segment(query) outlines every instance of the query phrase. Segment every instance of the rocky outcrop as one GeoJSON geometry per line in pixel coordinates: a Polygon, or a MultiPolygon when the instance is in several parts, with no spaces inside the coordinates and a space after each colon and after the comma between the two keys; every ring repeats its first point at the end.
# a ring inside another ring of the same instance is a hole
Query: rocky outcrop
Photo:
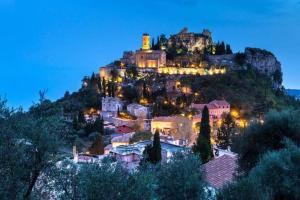
{"type": "Polygon", "coordinates": [[[281,65],[280,63],[272,53],[268,51],[256,48],[246,48],[245,51],[245,64],[249,65],[260,72],[269,75],[273,75],[277,69],[278,70],[281,71],[281,65]]]}

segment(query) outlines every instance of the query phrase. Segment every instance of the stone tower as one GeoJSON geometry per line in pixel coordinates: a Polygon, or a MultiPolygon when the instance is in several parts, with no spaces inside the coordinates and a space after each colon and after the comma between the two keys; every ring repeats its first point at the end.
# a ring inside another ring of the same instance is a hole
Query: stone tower
{"type": "Polygon", "coordinates": [[[142,41],[143,39],[142,44],[142,50],[150,50],[150,35],[146,33],[144,35],[143,33],[143,38],[142,41]]]}

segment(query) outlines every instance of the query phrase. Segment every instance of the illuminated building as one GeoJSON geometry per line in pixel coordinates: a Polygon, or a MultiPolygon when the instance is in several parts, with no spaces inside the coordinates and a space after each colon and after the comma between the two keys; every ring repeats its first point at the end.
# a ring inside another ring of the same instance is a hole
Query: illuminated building
{"type": "Polygon", "coordinates": [[[225,113],[230,113],[230,105],[227,101],[223,100],[215,100],[207,104],[191,104],[191,107],[201,112],[206,105],[208,107],[210,116],[212,116],[217,119],[221,119],[224,112],[225,113]]]}
{"type": "Polygon", "coordinates": [[[166,54],[164,51],[158,50],[151,50],[150,47],[150,37],[148,34],[144,34],[143,36],[142,49],[135,52],[135,62],[137,67],[142,68],[156,68],[167,65],[166,64],[166,54]]]}
{"type": "Polygon", "coordinates": [[[197,135],[193,132],[192,127],[192,120],[189,119],[185,117],[181,116],[177,115],[179,116],[158,117],[153,118],[151,122],[151,130],[154,134],[156,130],[159,130],[162,135],[172,136],[176,140],[180,139],[187,140],[189,144],[192,144],[195,140],[195,136],[197,135]]]}
{"type": "Polygon", "coordinates": [[[147,118],[149,114],[149,110],[148,107],[146,107],[136,103],[132,103],[132,104],[127,105],[127,111],[131,114],[138,118],[142,118],[145,119],[147,118]]]}
{"type": "Polygon", "coordinates": [[[199,50],[203,50],[205,48],[211,47],[213,43],[212,40],[211,32],[209,30],[205,29],[204,29],[202,33],[197,33],[189,32],[187,28],[182,29],[178,34],[174,35],[172,35],[170,40],[169,41],[169,46],[171,46],[174,42],[178,44],[182,44],[186,47],[187,47],[189,51],[193,51],[197,49],[199,50]]]}

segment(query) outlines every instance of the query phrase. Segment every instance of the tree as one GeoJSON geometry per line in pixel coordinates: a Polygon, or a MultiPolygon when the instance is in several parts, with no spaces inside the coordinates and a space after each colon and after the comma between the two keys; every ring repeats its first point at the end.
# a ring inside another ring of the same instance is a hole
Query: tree
{"type": "Polygon", "coordinates": [[[152,149],[152,153],[150,155],[150,161],[155,164],[161,161],[162,158],[161,153],[161,148],[160,139],[159,130],[156,130],[154,136],[152,149]]]}
{"type": "Polygon", "coordinates": [[[77,121],[78,119],[78,123],[82,124],[86,124],[85,115],[84,117],[84,113],[81,109],[81,111],[79,111],[77,121]]]}
{"type": "Polygon", "coordinates": [[[95,155],[103,155],[104,153],[104,148],[103,139],[102,134],[101,136],[98,132],[98,135],[96,139],[92,144],[90,148],[88,150],[90,154],[95,155]]]}
{"type": "Polygon", "coordinates": [[[95,121],[94,123],[95,131],[97,131],[100,135],[104,135],[104,120],[102,118],[98,117],[95,121]]]}
{"type": "Polygon", "coordinates": [[[157,181],[157,191],[158,199],[169,200],[177,200],[186,199],[192,200],[205,199],[205,191],[204,193],[205,184],[203,172],[199,158],[196,155],[183,153],[178,153],[173,156],[170,161],[162,166],[159,171],[157,181]]]}
{"type": "Polygon", "coordinates": [[[222,116],[222,120],[221,125],[217,132],[218,146],[223,149],[227,149],[228,147],[232,145],[232,137],[234,136],[236,129],[236,125],[231,115],[231,114],[227,113],[229,114],[225,114],[222,116]]]}
{"type": "Polygon", "coordinates": [[[218,199],[230,200],[235,199],[245,199],[286,200],[295,200],[300,198],[300,190],[299,186],[300,182],[300,168],[299,164],[300,160],[300,148],[287,139],[282,143],[285,143],[286,148],[282,149],[278,151],[272,151],[265,154],[254,168],[250,171],[248,175],[238,179],[238,180],[227,186],[221,191],[218,199]]]}
{"type": "Polygon", "coordinates": [[[283,139],[287,138],[294,142],[296,145],[300,145],[300,120],[296,112],[288,111],[278,112],[272,111],[265,116],[264,123],[258,122],[253,123],[246,129],[244,134],[238,135],[235,139],[233,143],[232,150],[239,154],[238,158],[239,170],[247,173],[254,167],[259,160],[260,157],[268,151],[279,150],[286,147],[285,143],[283,143],[283,139]]]}
{"type": "Polygon", "coordinates": [[[141,162],[141,166],[142,165],[146,162],[149,162],[153,164],[156,164],[160,162],[162,158],[161,153],[161,148],[159,132],[160,131],[156,130],[154,136],[153,142],[152,145],[147,145],[144,150],[143,153],[143,158],[141,162]]]}
{"type": "Polygon", "coordinates": [[[195,144],[193,145],[192,149],[194,153],[199,154],[200,154],[200,157],[203,163],[206,163],[211,159],[212,155],[212,150],[211,146],[207,140],[207,139],[200,135],[199,135],[197,139],[195,144]]]}
{"type": "Polygon", "coordinates": [[[105,77],[103,77],[102,82],[102,86],[103,96],[106,97],[106,82],[105,77]]]}
{"type": "Polygon", "coordinates": [[[209,111],[207,106],[205,106],[202,112],[202,115],[200,127],[200,135],[206,138],[209,143],[210,143],[211,137],[210,118],[209,120],[209,111]]]}
{"type": "Polygon", "coordinates": [[[60,158],[59,148],[61,147],[63,140],[67,136],[68,129],[61,116],[61,107],[57,106],[46,99],[44,93],[40,92],[40,102],[30,107],[29,111],[25,113],[21,110],[11,111],[5,108],[5,104],[0,99],[0,163],[0,174],[2,177],[0,181],[0,199],[29,199],[34,196],[33,192],[37,182],[48,169],[55,165],[60,158]]]}
{"type": "Polygon", "coordinates": [[[80,190],[79,186],[80,181],[78,176],[78,172],[80,169],[78,165],[71,160],[65,159],[50,168],[43,174],[43,178],[39,179],[38,186],[34,189],[38,197],[43,197],[44,200],[46,194],[50,200],[50,195],[54,199],[58,199],[73,200],[80,199],[80,190]]]}
{"type": "Polygon", "coordinates": [[[78,131],[80,129],[77,116],[75,116],[74,118],[73,116],[72,126],[74,130],[78,131]]]}
{"type": "Polygon", "coordinates": [[[81,199],[96,199],[109,200],[113,199],[116,200],[120,200],[127,199],[127,196],[130,191],[128,189],[129,174],[119,164],[115,165],[110,162],[105,163],[100,164],[102,165],[97,164],[93,164],[83,165],[78,175],[80,181],[79,185],[80,195],[81,199]]]}
{"type": "Polygon", "coordinates": [[[200,132],[196,140],[196,142],[193,146],[193,152],[199,154],[203,162],[208,162],[213,155],[211,146],[210,137],[210,132],[209,113],[207,106],[205,106],[202,112],[202,115],[200,127],[200,132]]]}
{"type": "Polygon", "coordinates": [[[226,54],[232,54],[233,53],[229,44],[227,44],[226,47],[226,54]]]}
{"type": "Polygon", "coordinates": [[[282,78],[282,73],[280,69],[278,69],[274,72],[273,77],[273,79],[276,83],[281,84],[282,84],[283,79],[282,78]]]}

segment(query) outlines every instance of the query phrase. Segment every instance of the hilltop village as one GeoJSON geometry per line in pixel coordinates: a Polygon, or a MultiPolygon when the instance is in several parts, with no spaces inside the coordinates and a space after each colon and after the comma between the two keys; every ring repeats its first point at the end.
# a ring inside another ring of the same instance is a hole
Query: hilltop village
{"type": "Polygon", "coordinates": [[[143,34],[140,39],[131,42],[141,43],[140,49],[133,51],[126,51],[116,60],[99,68],[89,76],[83,77],[80,89],[71,93],[67,91],[61,99],[53,102],[46,98],[46,91],[41,91],[38,103],[34,103],[26,112],[21,109],[11,109],[6,106],[6,100],[0,97],[0,199],[99,199],[104,200],[203,199],[213,200],[218,199],[299,199],[300,195],[299,185],[300,175],[299,163],[300,153],[300,101],[286,93],[291,92],[296,96],[298,91],[287,91],[282,85],[282,77],[281,64],[271,52],[261,49],[248,47],[242,52],[234,52],[227,42],[213,40],[212,33],[206,29],[199,33],[191,32],[186,27],[178,33],[170,36],[163,35],[153,38],[148,34],[143,34]]]}
{"type": "MultiPolygon", "coordinates": [[[[142,34],[141,39],[141,48],[135,51],[125,51],[120,59],[99,68],[99,72],[83,78],[82,87],[79,91],[72,94],[66,92],[65,96],[56,102],[63,105],[63,112],[66,121],[73,125],[75,132],[69,136],[73,149],[74,161],[80,163],[88,163],[101,161],[104,157],[112,157],[122,163],[128,169],[135,169],[143,159],[146,150],[152,143],[154,134],[159,135],[162,153],[162,161],[167,162],[176,152],[189,151],[198,141],[202,118],[207,111],[209,125],[211,130],[208,143],[211,147],[214,159],[208,162],[218,163],[217,159],[224,159],[234,163],[236,159],[236,155],[230,151],[230,137],[240,133],[253,121],[263,121],[263,116],[269,109],[279,107],[286,99],[282,85],[281,65],[273,54],[265,50],[254,48],[246,48],[244,52],[233,53],[230,45],[223,42],[214,42],[210,31],[205,29],[200,33],[189,32],[187,28],[167,38],[164,34],[152,40],[149,34],[142,34]]],[[[233,173],[229,172],[231,178],[233,173]]],[[[227,164],[222,167],[226,168],[227,164]]]]}

